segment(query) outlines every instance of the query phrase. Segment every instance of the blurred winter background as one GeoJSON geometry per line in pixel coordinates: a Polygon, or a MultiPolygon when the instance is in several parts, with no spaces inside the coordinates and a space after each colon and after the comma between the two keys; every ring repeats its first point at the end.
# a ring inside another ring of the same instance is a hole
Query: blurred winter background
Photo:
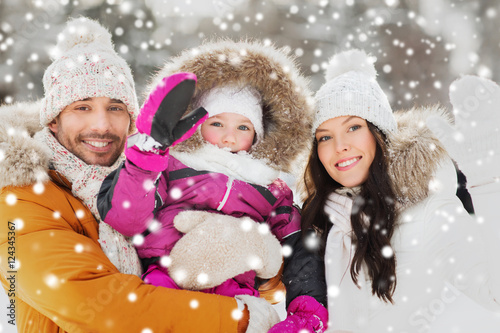
{"type": "MultiPolygon", "coordinates": [[[[500,82],[500,64],[498,60],[500,48],[500,1],[493,0],[303,0],[144,0],[0,0],[0,104],[39,99],[43,94],[42,77],[45,69],[50,63],[50,52],[69,17],[87,16],[98,20],[111,31],[117,51],[131,64],[140,97],[151,73],[167,59],[185,49],[195,47],[204,40],[218,37],[241,38],[256,38],[287,49],[297,57],[303,71],[311,80],[311,89],[316,90],[323,82],[323,70],[328,60],[335,52],[354,47],[364,49],[376,57],[380,83],[388,95],[394,109],[409,108],[415,105],[439,103],[449,107],[448,90],[450,82],[463,74],[477,74],[500,82]]],[[[500,317],[482,310],[461,294],[451,300],[447,297],[429,304],[429,317],[424,321],[431,326],[430,332],[451,333],[474,332],[500,332],[500,317]]],[[[0,332],[14,332],[13,327],[7,323],[6,297],[0,292],[0,332]]]]}

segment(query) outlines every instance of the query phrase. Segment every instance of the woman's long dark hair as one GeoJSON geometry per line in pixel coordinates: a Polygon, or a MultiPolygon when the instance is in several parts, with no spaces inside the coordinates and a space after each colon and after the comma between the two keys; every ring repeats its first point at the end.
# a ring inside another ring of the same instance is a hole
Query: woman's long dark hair
{"type": "MultiPolygon", "coordinates": [[[[355,251],[350,270],[353,281],[357,283],[358,273],[364,261],[366,265],[372,282],[372,293],[384,301],[394,303],[392,298],[396,285],[396,256],[383,257],[382,250],[385,246],[391,246],[390,241],[394,231],[397,217],[395,206],[395,196],[388,170],[387,138],[379,129],[367,121],[369,129],[376,141],[376,154],[370,167],[368,179],[362,184],[360,193],[354,199],[351,217],[351,223],[354,234],[353,241],[355,245],[355,251]],[[369,225],[364,221],[369,221],[369,225]]],[[[320,233],[322,242],[322,250],[323,256],[327,238],[331,225],[328,216],[323,212],[328,195],[342,186],[331,178],[319,159],[317,152],[318,143],[315,138],[304,177],[307,195],[302,213],[302,231],[314,229],[320,233]]]]}

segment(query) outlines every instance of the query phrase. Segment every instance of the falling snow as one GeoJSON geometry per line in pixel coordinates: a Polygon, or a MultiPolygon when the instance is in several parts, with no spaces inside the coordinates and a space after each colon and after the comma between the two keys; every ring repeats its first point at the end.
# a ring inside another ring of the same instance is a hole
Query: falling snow
{"type": "MultiPolygon", "coordinates": [[[[49,11],[48,2],[34,0],[28,11],[22,3],[5,6],[0,14],[0,103],[10,103],[41,98],[43,91],[41,79],[44,70],[50,63],[49,50],[55,43],[57,35],[65,21],[65,15],[93,15],[110,28],[117,50],[132,66],[139,91],[143,91],[150,73],[168,57],[199,44],[204,39],[213,35],[237,38],[244,36],[261,38],[268,44],[275,43],[286,48],[297,57],[304,72],[311,80],[311,87],[314,91],[324,82],[323,71],[329,58],[337,50],[354,47],[364,48],[376,57],[380,82],[395,109],[439,102],[449,107],[448,88],[451,81],[462,74],[474,74],[500,81],[500,69],[497,64],[500,41],[499,35],[498,4],[494,1],[471,1],[425,0],[413,3],[401,0],[369,1],[295,1],[292,6],[284,1],[219,0],[215,1],[189,0],[131,2],[127,1],[63,0],[57,2],[57,10],[49,11]]],[[[459,214],[437,211],[437,215],[445,221],[439,228],[442,233],[451,233],[459,214]]],[[[471,128],[484,128],[481,123],[468,122],[467,127],[453,133],[453,140],[461,144],[465,142],[471,128]]],[[[498,154],[492,148],[486,156],[474,159],[474,167],[483,167],[498,154]]],[[[42,280],[49,288],[58,288],[62,282],[55,274],[49,274],[42,280]]],[[[474,220],[479,227],[488,227],[488,216],[477,215],[474,220]]],[[[32,188],[34,194],[43,195],[46,187],[41,183],[36,183],[32,188]]],[[[15,194],[9,194],[5,196],[6,204],[13,206],[19,202],[15,194]]],[[[429,184],[431,192],[439,192],[443,185],[433,179],[429,184]]],[[[307,238],[306,245],[311,248],[319,247],[319,238],[307,238]]],[[[174,199],[182,197],[182,190],[173,188],[168,194],[174,199]]],[[[407,241],[414,247],[424,242],[415,235],[407,241]]],[[[147,229],[153,233],[161,227],[153,220],[147,229]]],[[[392,247],[383,247],[382,254],[386,257],[392,257],[392,247]]],[[[166,256],[160,259],[160,264],[167,268],[170,264],[170,258],[166,256]]],[[[135,245],[143,244],[144,238],[137,234],[133,239],[135,245]]],[[[75,244],[74,251],[81,254],[84,250],[84,244],[75,244]]],[[[258,266],[260,258],[249,258],[249,266],[258,266]]],[[[143,184],[147,190],[154,190],[154,181],[148,181],[143,184]]],[[[281,250],[285,257],[292,253],[292,248],[285,246],[281,250]]],[[[338,295],[340,289],[331,287],[327,290],[330,295],[338,295]]],[[[16,219],[16,229],[21,230],[26,223],[16,219]]],[[[463,333],[459,325],[445,332],[463,333]]],[[[401,219],[407,223],[413,220],[412,215],[406,214],[401,219]]],[[[195,310],[199,305],[198,300],[191,300],[190,307],[195,310]]],[[[469,106],[474,106],[481,98],[467,100],[469,106]]],[[[137,300],[137,295],[132,293],[127,297],[131,303],[137,300]]],[[[270,232],[266,224],[257,230],[264,233],[270,232]]],[[[0,148],[0,164],[6,157],[6,153],[0,148]]],[[[84,218],[84,211],[75,211],[77,218],[84,218]]],[[[241,224],[242,230],[250,230],[251,224],[241,224]]],[[[61,219],[61,213],[56,211],[52,214],[55,219],[61,219]]],[[[466,240],[473,243],[476,237],[470,234],[466,240]]],[[[151,328],[144,328],[141,333],[152,333],[151,328]]],[[[123,207],[130,208],[131,202],[123,202],[123,207]]],[[[235,318],[240,318],[241,312],[234,311],[235,318]]],[[[394,331],[393,326],[387,325],[387,332],[394,331]]],[[[237,66],[239,58],[232,58],[232,62],[237,66]]],[[[199,279],[204,281],[209,278],[200,274],[199,279]]],[[[417,274],[408,269],[406,274],[417,274]]],[[[460,319],[452,318],[453,324],[460,319]]],[[[458,260],[450,257],[449,262],[458,260]]],[[[409,300],[403,296],[402,302],[409,300]]]]}

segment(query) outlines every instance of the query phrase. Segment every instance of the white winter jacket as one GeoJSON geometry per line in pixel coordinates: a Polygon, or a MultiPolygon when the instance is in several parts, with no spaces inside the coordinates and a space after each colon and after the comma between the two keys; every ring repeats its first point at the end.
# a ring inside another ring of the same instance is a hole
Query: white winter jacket
{"type": "Polygon", "coordinates": [[[350,275],[350,265],[354,251],[351,247],[351,230],[349,222],[351,199],[336,193],[331,195],[325,209],[334,224],[328,236],[325,257],[326,275],[328,290],[329,326],[328,332],[344,331],[351,332],[426,332],[440,314],[463,293],[485,307],[500,312],[500,274],[498,274],[500,263],[490,261],[476,221],[466,212],[456,194],[457,178],[454,166],[446,152],[424,125],[426,116],[440,111],[435,108],[406,111],[397,115],[399,131],[391,141],[391,175],[394,180],[400,208],[400,215],[391,243],[396,260],[397,285],[393,296],[394,304],[385,303],[371,293],[371,282],[363,270],[359,277],[360,288],[355,287],[350,275]]]}

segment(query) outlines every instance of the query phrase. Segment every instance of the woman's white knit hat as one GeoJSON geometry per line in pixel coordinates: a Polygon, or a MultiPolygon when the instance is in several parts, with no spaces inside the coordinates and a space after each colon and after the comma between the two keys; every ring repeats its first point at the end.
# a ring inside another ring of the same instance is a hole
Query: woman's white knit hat
{"type": "Polygon", "coordinates": [[[138,112],[137,99],[134,82],[131,71],[126,61],[114,51],[111,34],[98,23],[87,18],[80,18],[70,20],[63,32],[59,35],[54,62],[46,70],[43,79],[45,94],[40,115],[40,122],[42,126],[46,126],[69,104],[86,98],[97,97],[106,97],[120,100],[126,105],[132,120],[136,119],[138,112]]]}
{"type": "Polygon", "coordinates": [[[379,85],[376,80],[376,72],[373,62],[365,52],[361,50],[354,49],[348,51],[342,52],[333,56],[330,61],[327,68],[325,77],[327,82],[320,88],[315,97],[316,106],[315,117],[313,124],[313,131],[315,131],[321,124],[327,120],[341,116],[356,116],[364,119],[370,122],[386,134],[397,131],[397,124],[390,105],[386,96],[379,85]]]}
{"type": "Polygon", "coordinates": [[[207,111],[210,117],[223,113],[234,113],[242,115],[249,119],[253,124],[257,138],[257,140],[263,138],[264,131],[263,124],[263,114],[261,97],[258,91],[250,86],[240,87],[226,85],[213,88],[202,94],[196,103],[196,107],[204,107],[207,111]]]}

